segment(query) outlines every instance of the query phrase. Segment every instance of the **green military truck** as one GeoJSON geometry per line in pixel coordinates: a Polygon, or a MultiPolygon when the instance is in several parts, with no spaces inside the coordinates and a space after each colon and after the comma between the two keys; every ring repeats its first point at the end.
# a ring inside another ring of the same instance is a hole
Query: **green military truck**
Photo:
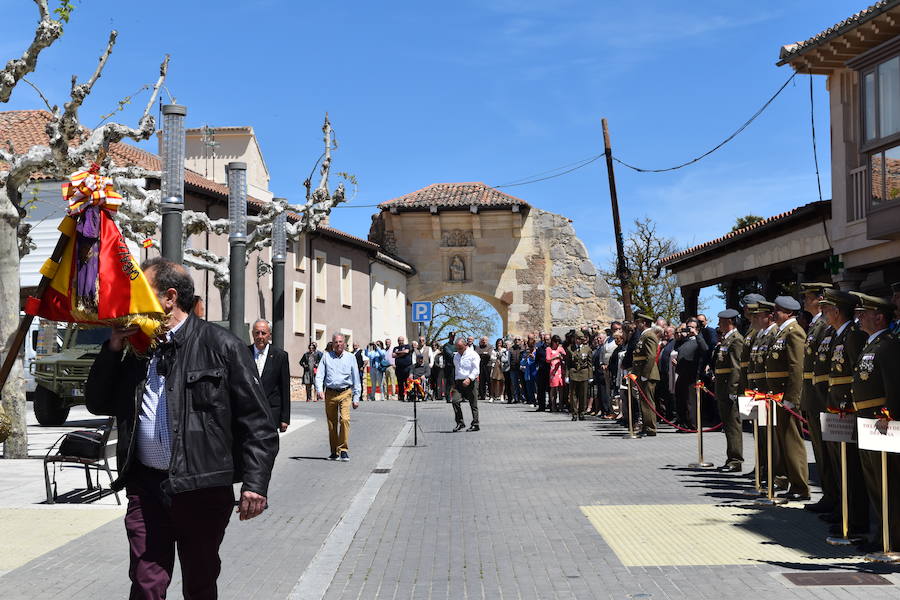
{"type": "Polygon", "coordinates": [[[84,404],[84,387],[91,367],[100,350],[102,344],[109,338],[110,332],[108,328],[87,327],[71,324],[66,329],[63,334],[61,350],[56,353],[35,358],[31,365],[31,369],[36,385],[33,395],[33,407],[36,419],[43,426],[59,426],[66,422],[71,406],[84,404]]]}

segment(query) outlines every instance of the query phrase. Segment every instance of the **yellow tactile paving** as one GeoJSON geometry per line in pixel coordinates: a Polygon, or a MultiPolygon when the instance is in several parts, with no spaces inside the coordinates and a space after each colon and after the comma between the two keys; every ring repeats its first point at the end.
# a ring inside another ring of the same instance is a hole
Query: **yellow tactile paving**
{"type": "Polygon", "coordinates": [[[111,508],[73,509],[57,508],[50,509],[24,508],[0,508],[0,572],[12,570],[109,522],[124,515],[124,506],[111,508]]]}
{"type": "Polygon", "coordinates": [[[824,529],[793,509],[692,504],[688,505],[622,505],[581,507],[582,511],[625,566],[674,566],[758,564],[762,562],[825,564],[848,561],[858,562],[859,557],[824,542],[824,529]]]}

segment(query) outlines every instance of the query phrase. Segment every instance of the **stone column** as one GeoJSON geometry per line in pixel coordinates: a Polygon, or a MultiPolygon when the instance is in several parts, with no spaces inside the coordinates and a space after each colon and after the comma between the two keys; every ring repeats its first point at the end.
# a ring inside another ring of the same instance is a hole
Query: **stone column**
{"type": "Polygon", "coordinates": [[[866,278],[866,274],[862,272],[853,270],[843,270],[838,274],[833,276],[833,284],[843,291],[859,291],[861,282],[866,278]]]}
{"type": "Polygon", "coordinates": [[[684,302],[684,310],[681,316],[681,321],[684,322],[688,318],[696,316],[698,312],[699,298],[700,288],[681,287],[681,292],[684,302]]]}
{"type": "Polygon", "coordinates": [[[736,279],[731,279],[726,284],[726,308],[737,308],[741,300],[738,296],[738,283],[736,279]]]}

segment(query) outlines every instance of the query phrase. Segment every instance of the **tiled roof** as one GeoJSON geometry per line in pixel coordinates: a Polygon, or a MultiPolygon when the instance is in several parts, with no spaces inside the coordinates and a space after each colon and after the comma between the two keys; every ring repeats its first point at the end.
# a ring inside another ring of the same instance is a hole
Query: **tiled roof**
{"type": "MultiPolygon", "coordinates": [[[[44,110],[0,111],[0,143],[12,142],[15,153],[24,152],[34,145],[47,145],[49,141],[45,128],[51,117],[50,113],[44,110]]],[[[120,142],[110,145],[110,157],[117,166],[138,166],[149,170],[158,171],[162,170],[162,163],[158,156],[130,144],[120,142]]],[[[186,168],[185,175],[185,184],[224,198],[228,196],[227,187],[206,178],[186,168]]],[[[262,202],[254,198],[247,198],[253,203],[258,204],[262,202]]]]}
{"type": "Polygon", "coordinates": [[[845,19],[823,31],[804,41],[786,45],[781,48],[778,65],[783,65],[792,58],[843,34],[849,30],[862,24],[876,17],[900,4],[900,0],[881,0],[867,8],[845,19]]]}
{"type": "Polygon", "coordinates": [[[795,217],[809,213],[813,213],[830,207],[830,200],[823,200],[810,203],[761,220],[746,227],[728,233],[717,238],[678,252],[666,257],[659,262],[662,267],[669,267],[690,257],[702,254],[713,249],[730,243],[739,239],[750,237],[774,226],[785,223],[795,217]]]}
{"type": "MultiPolygon", "coordinates": [[[[233,133],[253,133],[252,127],[248,126],[219,126],[215,127],[209,127],[209,130],[215,133],[233,133]]],[[[205,127],[200,127],[198,128],[187,128],[185,131],[190,134],[201,133],[205,130],[205,127]]]]}
{"type": "Polygon", "coordinates": [[[481,182],[464,182],[462,183],[443,183],[433,184],[414,192],[380,203],[378,208],[385,209],[410,209],[427,208],[434,206],[441,208],[467,208],[473,205],[480,207],[505,208],[514,206],[529,207],[528,203],[518,198],[504,193],[481,182]]]}

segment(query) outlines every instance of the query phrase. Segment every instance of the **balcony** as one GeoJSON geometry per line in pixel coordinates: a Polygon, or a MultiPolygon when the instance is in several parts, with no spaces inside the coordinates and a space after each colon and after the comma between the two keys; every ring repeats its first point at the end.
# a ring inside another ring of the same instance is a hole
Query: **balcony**
{"type": "Polygon", "coordinates": [[[889,240],[900,239],[900,198],[888,201],[869,205],[867,217],[867,238],[871,240],[889,240]]]}

